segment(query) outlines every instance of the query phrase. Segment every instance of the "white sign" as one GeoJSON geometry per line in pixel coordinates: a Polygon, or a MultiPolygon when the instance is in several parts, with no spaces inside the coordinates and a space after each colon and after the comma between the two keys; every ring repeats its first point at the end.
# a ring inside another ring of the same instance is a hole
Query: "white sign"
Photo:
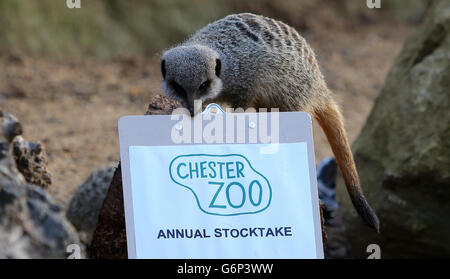
{"type": "MultiPolygon", "coordinates": [[[[119,125],[129,258],[169,258],[198,259],[209,258],[220,259],[323,258],[323,251],[311,133],[311,121],[303,115],[295,120],[304,119],[303,124],[297,123],[298,127],[309,127],[302,133],[305,137],[287,135],[292,142],[286,142],[286,133],[274,152],[267,153],[268,144],[195,144],[187,145],[173,144],[163,145],[164,140],[149,139],[149,133],[144,133],[142,127],[150,127],[156,123],[150,120],[155,116],[131,117],[120,120],[119,125]]],[[[171,128],[168,124],[165,130],[170,134],[171,128]]],[[[162,118],[157,116],[160,128],[162,118]]]]}

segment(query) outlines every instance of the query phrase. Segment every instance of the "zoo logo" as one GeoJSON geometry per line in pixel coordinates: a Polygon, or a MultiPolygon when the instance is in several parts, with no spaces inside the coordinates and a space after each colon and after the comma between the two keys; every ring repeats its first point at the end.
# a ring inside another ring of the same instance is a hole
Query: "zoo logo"
{"type": "Polygon", "coordinates": [[[271,186],[267,178],[253,168],[249,161],[245,156],[238,154],[219,155],[201,154],[191,154],[176,156],[171,162],[169,168],[169,173],[172,180],[177,184],[190,190],[193,194],[200,210],[207,214],[222,216],[232,216],[246,214],[255,214],[263,211],[269,207],[272,197],[272,191],[271,186]]]}

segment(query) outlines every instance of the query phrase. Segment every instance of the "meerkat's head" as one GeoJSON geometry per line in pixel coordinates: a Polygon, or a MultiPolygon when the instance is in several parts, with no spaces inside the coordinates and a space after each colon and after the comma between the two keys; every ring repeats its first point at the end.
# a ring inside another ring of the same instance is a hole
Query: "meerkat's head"
{"type": "Polygon", "coordinates": [[[217,97],[220,93],[222,89],[222,80],[220,79],[221,69],[221,61],[218,53],[209,47],[198,45],[193,45],[189,46],[178,46],[167,51],[163,54],[161,64],[161,70],[163,78],[162,88],[168,97],[176,98],[181,102],[183,106],[189,109],[192,115],[194,112],[194,101],[197,100],[205,101],[217,97]]]}

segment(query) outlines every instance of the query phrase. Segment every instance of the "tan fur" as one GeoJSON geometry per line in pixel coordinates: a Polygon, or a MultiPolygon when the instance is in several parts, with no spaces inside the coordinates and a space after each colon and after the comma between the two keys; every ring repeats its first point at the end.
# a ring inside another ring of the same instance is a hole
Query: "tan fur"
{"type": "MultiPolygon", "coordinates": [[[[315,117],[325,133],[334,153],[338,163],[338,165],[341,170],[346,185],[355,186],[359,186],[359,179],[357,175],[356,168],[344,128],[343,118],[337,106],[334,102],[328,102],[330,103],[315,111],[315,117]]],[[[351,188],[350,191],[360,190],[351,188]]]]}
{"type": "Polygon", "coordinates": [[[375,214],[373,214],[372,210],[365,200],[364,196],[360,187],[360,183],[356,167],[345,130],[342,115],[336,103],[330,98],[327,103],[321,107],[316,109],[314,115],[320,125],[325,133],[335,156],[349,194],[354,205],[360,215],[373,227],[379,232],[379,221],[375,214]]]}

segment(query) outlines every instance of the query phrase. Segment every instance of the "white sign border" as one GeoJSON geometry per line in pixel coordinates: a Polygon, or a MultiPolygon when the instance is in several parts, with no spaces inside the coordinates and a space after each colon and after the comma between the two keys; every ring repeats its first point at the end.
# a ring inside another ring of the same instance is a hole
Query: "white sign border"
{"type": "MultiPolygon", "coordinates": [[[[131,191],[131,183],[129,153],[129,147],[138,145],[145,146],[163,146],[180,145],[173,142],[171,138],[172,128],[179,120],[172,120],[170,115],[141,115],[137,116],[124,116],[119,119],[118,126],[123,188],[128,259],[136,259],[136,246],[134,226],[133,205],[131,191]],[[144,127],[150,127],[145,130],[144,127]]],[[[312,126],[312,121],[310,115],[304,112],[277,112],[279,119],[279,143],[307,142],[307,146],[311,192],[312,206],[314,221],[314,227],[316,243],[316,254],[318,259],[323,259],[324,255],[322,239],[322,232],[317,183],[312,126]]],[[[242,118],[243,114],[248,115],[248,113],[233,114],[242,118]]],[[[271,112],[267,113],[269,120],[271,112]]],[[[258,140],[258,144],[263,143],[258,140]]]]}

